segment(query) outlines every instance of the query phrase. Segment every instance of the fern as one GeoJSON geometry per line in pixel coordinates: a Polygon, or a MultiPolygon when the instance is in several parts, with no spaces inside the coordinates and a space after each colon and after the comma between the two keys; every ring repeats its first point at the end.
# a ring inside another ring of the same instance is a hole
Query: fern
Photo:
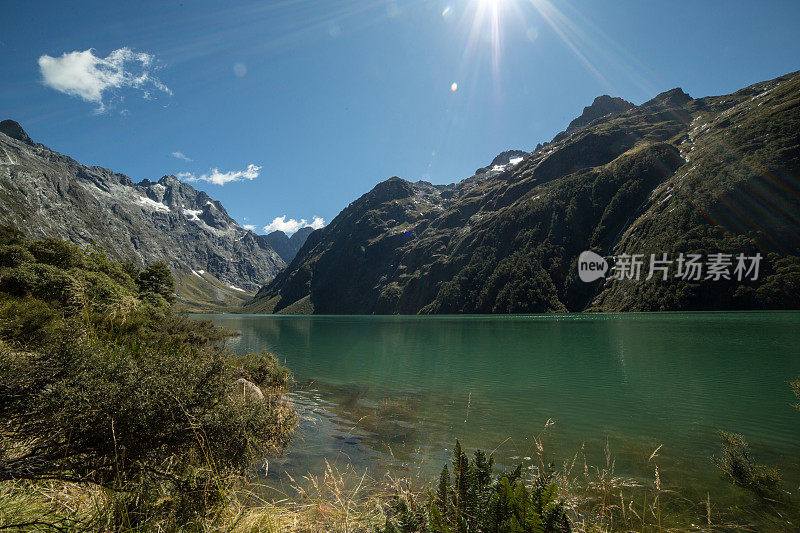
{"type": "Polygon", "coordinates": [[[454,450],[452,462],[452,481],[448,465],[444,465],[435,494],[429,494],[428,501],[425,505],[418,505],[413,497],[397,495],[393,501],[384,528],[377,530],[382,533],[408,533],[420,531],[435,533],[469,533],[488,532],[547,533],[572,531],[566,507],[558,497],[559,488],[552,470],[540,472],[532,478],[528,487],[522,475],[522,465],[498,475],[493,474],[493,458],[478,450],[471,462],[457,440],[454,450]]]}

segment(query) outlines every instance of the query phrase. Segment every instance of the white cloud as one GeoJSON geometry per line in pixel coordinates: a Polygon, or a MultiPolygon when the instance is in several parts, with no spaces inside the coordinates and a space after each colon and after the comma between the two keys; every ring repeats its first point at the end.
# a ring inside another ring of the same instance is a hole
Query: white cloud
{"type": "Polygon", "coordinates": [[[307,225],[307,226],[311,227],[316,230],[316,229],[320,229],[325,226],[325,222],[323,218],[318,216],[314,216],[311,223],[307,225]]]}
{"type": "Polygon", "coordinates": [[[105,112],[104,92],[127,87],[142,90],[144,98],[150,99],[153,89],[172,95],[172,91],[151,73],[156,69],[154,55],[133,51],[126,47],[112,51],[106,58],[96,57],[93,49],[65,53],[60,57],[40,56],[38,62],[44,85],[53,89],[98,105],[97,112],[105,112]]]}
{"type": "Polygon", "coordinates": [[[292,234],[304,227],[311,227],[315,229],[319,229],[325,226],[325,222],[323,218],[315,215],[310,223],[305,219],[295,220],[297,219],[291,219],[287,220],[287,215],[282,215],[284,216],[277,217],[268,225],[263,228],[264,232],[269,233],[273,231],[281,231],[287,234],[292,234]]]}
{"type": "Polygon", "coordinates": [[[258,177],[262,167],[253,164],[249,164],[247,169],[239,171],[220,172],[217,168],[212,169],[209,173],[197,176],[190,172],[182,172],[177,174],[178,178],[186,182],[193,182],[204,181],[223,186],[227,183],[238,181],[252,180],[258,177]]]}
{"type": "Polygon", "coordinates": [[[256,226],[254,225],[247,224],[242,227],[246,230],[253,231],[257,230],[256,229],[256,226]]]}
{"type": "Polygon", "coordinates": [[[192,162],[193,160],[181,152],[179,151],[175,151],[170,154],[174,157],[188,162],[192,162]]]}

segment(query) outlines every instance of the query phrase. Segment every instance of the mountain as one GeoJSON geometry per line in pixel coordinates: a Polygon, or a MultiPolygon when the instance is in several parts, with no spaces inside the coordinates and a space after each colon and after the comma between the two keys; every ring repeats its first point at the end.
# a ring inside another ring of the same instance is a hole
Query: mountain
{"type": "Polygon", "coordinates": [[[94,245],[108,253],[112,258],[144,265],[164,260],[175,273],[178,283],[178,295],[192,308],[213,308],[242,302],[284,267],[285,263],[269,244],[255,234],[240,227],[227,213],[220,203],[173,176],[164,176],[156,182],[145,180],[135,184],[129,177],[101,167],[82,165],[70,158],[32,141],[18,123],[7,119],[0,124],[0,223],[14,225],[31,238],[54,237],[86,246],[94,245]]]}
{"type": "Polygon", "coordinates": [[[508,156],[506,164],[490,165],[457,184],[441,185],[391,178],[350,204],[328,226],[311,234],[291,264],[245,306],[253,312],[386,314],[399,313],[514,313],[594,310],[611,311],[773,308],[800,308],[800,75],[794,73],[726,95],[694,99],[679,88],[668,91],[637,107],[618,98],[600,97],[561,133],[522,158],[508,156]],[[585,249],[607,258],[666,253],[674,262],[682,253],[763,255],[758,279],[660,279],[610,279],[584,283],[577,275],[577,257],[585,249]]]}
{"type": "Polygon", "coordinates": [[[607,95],[603,95],[596,98],[590,106],[585,107],[581,115],[570,122],[567,128],[568,132],[587,125],[596,120],[608,115],[622,113],[636,107],[631,103],[619,97],[611,97],[607,95]]]}
{"type": "Polygon", "coordinates": [[[298,230],[289,237],[282,231],[275,231],[263,236],[259,236],[259,239],[266,241],[280,256],[287,265],[291,262],[314,229],[310,227],[305,227],[298,230]]]}

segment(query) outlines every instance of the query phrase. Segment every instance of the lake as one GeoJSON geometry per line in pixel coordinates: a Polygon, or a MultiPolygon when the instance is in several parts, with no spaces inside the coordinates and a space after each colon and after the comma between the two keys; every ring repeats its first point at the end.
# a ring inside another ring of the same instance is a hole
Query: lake
{"type": "Polygon", "coordinates": [[[657,460],[664,485],[690,487],[690,496],[701,498],[729,490],[709,460],[720,449],[719,428],[745,435],[759,461],[780,466],[790,487],[797,487],[800,476],[800,413],[791,406],[795,400],[787,382],[800,375],[800,312],[737,312],[733,313],[661,313],[510,316],[292,316],[205,315],[219,325],[242,333],[229,344],[235,352],[271,350],[293,371],[298,384],[293,398],[303,414],[300,428],[285,457],[271,461],[269,478],[323,471],[325,459],[369,469],[376,478],[386,471],[415,470],[434,476],[446,461],[457,437],[469,449],[493,450],[498,464],[530,463],[536,459],[535,437],[541,439],[546,460],[559,465],[578,457],[576,464],[604,465],[606,443],[614,456],[616,473],[636,479],[653,476],[650,454],[661,444],[657,460]],[[543,432],[548,420],[556,422],[543,432]]]}

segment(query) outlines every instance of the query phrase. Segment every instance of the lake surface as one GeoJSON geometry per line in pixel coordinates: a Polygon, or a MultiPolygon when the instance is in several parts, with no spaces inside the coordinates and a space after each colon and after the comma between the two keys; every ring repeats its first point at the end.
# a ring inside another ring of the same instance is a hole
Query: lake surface
{"type": "Polygon", "coordinates": [[[719,450],[718,428],[744,434],[759,461],[779,465],[789,486],[796,488],[800,479],[800,413],[793,408],[794,397],[787,383],[800,374],[800,312],[742,312],[734,313],[671,313],[510,316],[301,316],[203,315],[221,326],[241,332],[229,345],[237,352],[272,350],[293,372],[298,383],[294,398],[304,415],[298,433],[285,457],[271,462],[269,477],[322,472],[325,459],[370,469],[376,477],[388,470],[417,470],[433,476],[449,458],[456,437],[468,448],[496,449],[495,460],[503,465],[536,460],[535,436],[541,436],[547,460],[559,464],[576,456],[582,470],[584,453],[589,464],[605,464],[606,442],[615,458],[617,473],[634,478],[653,477],[649,455],[661,444],[658,460],[662,484],[689,487],[700,497],[728,490],[708,458],[719,450]],[[556,423],[542,431],[549,419],[556,423]]]}

